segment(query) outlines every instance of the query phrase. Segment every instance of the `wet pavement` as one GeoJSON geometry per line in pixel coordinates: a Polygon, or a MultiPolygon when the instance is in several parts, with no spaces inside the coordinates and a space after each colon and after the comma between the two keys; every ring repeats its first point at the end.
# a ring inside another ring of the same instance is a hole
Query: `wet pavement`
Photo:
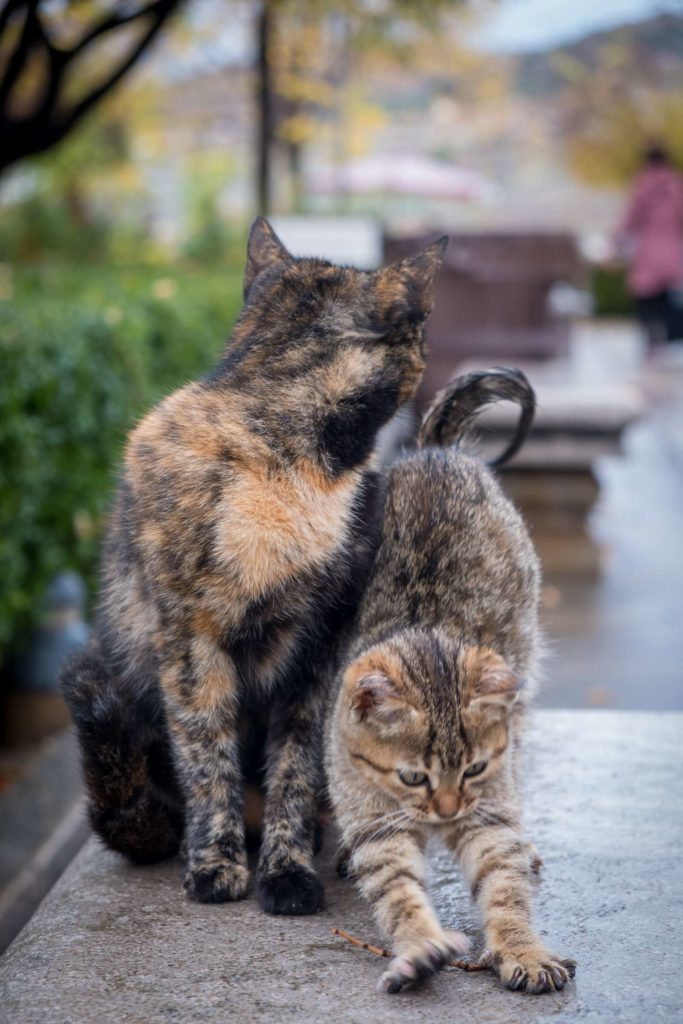
{"type": "Polygon", "coordinates": [[[634,329],[628,325],[607,325],[601,330],[591,326],[578,335],[574,353],[575,373],[637,383],[646,398],[646,413],[640,421],[628,427],[623,436],[623,454],[599,458],[594,468],[600,492],[586,524],[593,546],[594,565],[586,573],[547,574],[544,595],[544,617],[549,645],[546,682],[538,704],[548,707],[609,707],[623,709],[683,710],[683,353],[679,345],[647,359],[634,329]]]}

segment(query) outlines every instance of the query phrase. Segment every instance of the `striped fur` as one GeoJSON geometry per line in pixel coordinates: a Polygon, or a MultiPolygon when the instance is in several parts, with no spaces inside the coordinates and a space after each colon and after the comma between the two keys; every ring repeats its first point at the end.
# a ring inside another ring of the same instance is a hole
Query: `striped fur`
{"type": "Polygon", "coordinates": [[[533,415],[533,391],[520,373],[498,369],[454,381],[428,413],[419,436],[425,448],[396,465],[390,474],[380,545],[364,595],[328,729],[327,762],[329,788],[347,852],[345,862],[391,940],[395,956],[381,984],[393,993],[436,971],[467,943],[462,933],[443,930],[426,893],[422,849],[429,834],[438,835],[456,855],[482,912],[491,962],[504,984],[534,994],[562,988],[575,969],[573,963],[548,954],[532,928],[530,882],[534,855],[521,834],[518,777],[521,727],[538,671],[540,640],[538,620],[539,564],[523,522],[484,464],[454,449],[442,450],[428,445],[435,440],[456,444],[479,406],[495,397],[515,397],[523,404],[522,434],[533,415]]]}
{"type": "Polygon", "coordinates": [[[323,889],[312,864],[322,779],[322,719],[326,693],[375,549],[382,494],[371,456],[377,431],[416,389],[424,368],[423,324],[430,308],[444,241],[397,265],[372,273],[290,256],[264,220],[257,220],[249,237],[244,306],[230,341],[212,373],[172,394],[139,423],[128,440],[121,480],[105,541],[100,609],[93,643],[63,672],[63,689],[78,728],[93,826],[107,844],[135,861],[152,861],[175,853],[184,835],[187,895],[203,902],[243,898],[248,885],[243,791],[246,782],[258,786],[265,800],[256,892],[266,912],[296,914],[315,912],[323,903],[323,889]]]}

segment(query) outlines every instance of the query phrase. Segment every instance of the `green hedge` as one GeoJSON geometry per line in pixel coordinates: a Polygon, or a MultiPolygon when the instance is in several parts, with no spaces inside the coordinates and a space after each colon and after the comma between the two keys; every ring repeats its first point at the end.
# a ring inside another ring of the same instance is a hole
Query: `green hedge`
{"type": "Polygon", "coordinates": [[[0,661],[33,623],[47,582],[60,569],[75,568],[92,583],[103,522],[125,436],[137,417],[167,392],[207,370],[221,348],[240,305],[241,275],[234,268],[216,270],[132,268],[116,273],[84,267],[60,268],[16,272],[13,279],[14,297],[0,304],[0,661]]]}
{"type": "Polygon", "coordinates": [[[626,270],[620,267],[603,267],[597,266],[592,269],[592,290],[594,299],[596,316],[604,316],[629,317],[634,315],[633,301],[628,293],[626,285],[626,270]]]}

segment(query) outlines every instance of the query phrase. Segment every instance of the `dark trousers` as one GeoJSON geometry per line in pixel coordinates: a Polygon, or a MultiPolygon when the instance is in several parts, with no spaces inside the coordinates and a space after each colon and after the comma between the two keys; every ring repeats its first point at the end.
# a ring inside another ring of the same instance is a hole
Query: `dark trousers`
{"type": "Polygon", "coordinates": [[[636,308],[638,317],[646,331],[650,344],[683,339],[683,309],[674,298],[671,290],[664,290],[651,296],[640,297],[636,298],[636,308]]]}

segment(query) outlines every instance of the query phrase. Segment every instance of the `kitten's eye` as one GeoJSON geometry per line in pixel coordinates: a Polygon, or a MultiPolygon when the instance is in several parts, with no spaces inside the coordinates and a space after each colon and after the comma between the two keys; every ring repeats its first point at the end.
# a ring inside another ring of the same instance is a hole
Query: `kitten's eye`
{"type": "Polygon", "coordinates": [[[410,771],[399,771],[398,774],[401,781],[408,786],[418,786],[422,785],[426,782],[428,777],[425,773],[410,771]]]}
{"type": "Polygon", "coordinates": [[[481,761],[475,763],[466,769],[463,774],[467,778],[476,776],[482,773],[486,768],[489,762],[485,761],[481,761]]]}

